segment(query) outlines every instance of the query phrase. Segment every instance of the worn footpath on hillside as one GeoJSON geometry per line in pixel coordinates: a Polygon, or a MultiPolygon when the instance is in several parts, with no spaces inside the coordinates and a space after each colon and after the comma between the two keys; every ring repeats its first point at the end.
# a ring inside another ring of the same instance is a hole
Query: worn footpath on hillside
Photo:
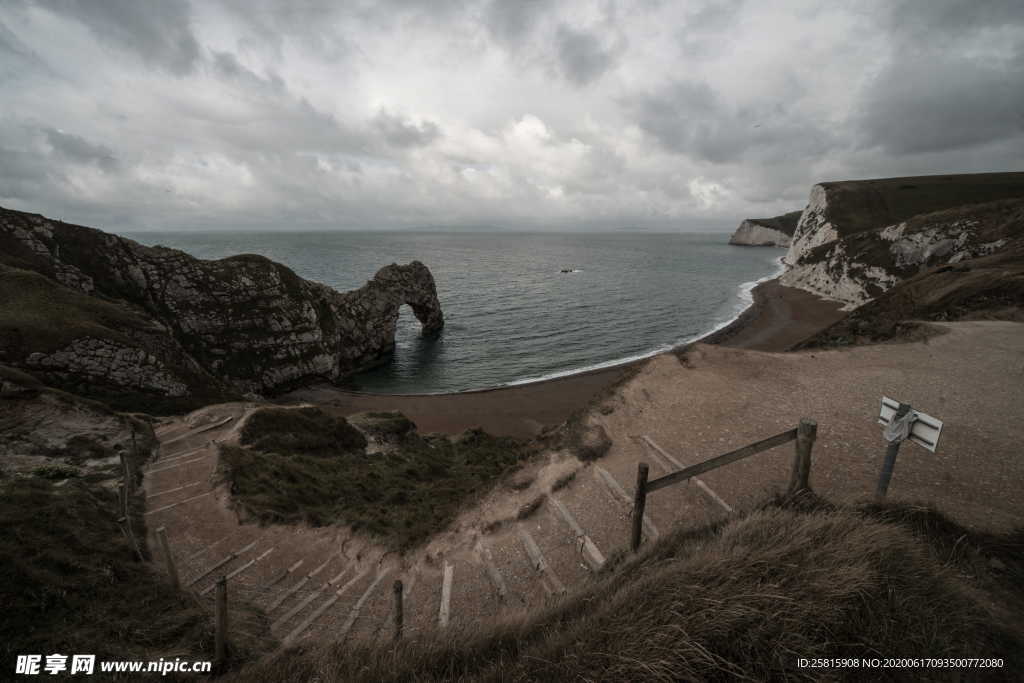
{"type": "MultiPolygon", "coordinates": [[[[232,441],[251,404],[213,406],[160,427],[161,453],[146,475],[149,530],[165,525],[183,583],[210,599],[215,578],[226,574],[232,599],[247,598],[266,611],[273,636],[285,644],[347,639],[379,642],[391,634],[394,579],[404,581],[407,636],[442,628],[471,630],[502,616],[537,608],[580,585],[628,541],[629,515],[638,461],[649,462],[652,478],[794,427],[801,416],[818,420],[810,483],[820,494],[840,502],[871,496],[885,448],[876,419],[881,395],[906,401],[946,422],[937,454],[908,443],[902,448],[890,489],[890,498],[932,503],[968,526],[999,530],[1024,523],[1024,508],[1016,483],[1024,480],[1024,464],[1016,457],[1024,432],[1018,414],[1024,395],[1024,328],[1020,323],[977,321],[939,325],[943,333],[924,342],[781,354],[695,344],[685,355],[659,355],[594,408],[588,418],[604,425],[614,444],[601,460],[583,463],[564,450],[542,454],[516,477],[516,486],[504,482],[426,545],[401,557],[341,526],[317,528],[241,523],[229,506],[229,493],[216,483],[216,441],[232,441]],[[652,441],[671,456],[657,454],[652,441]]],[[[792,446],[786,445],[701,476],[706,485],[731,508],[741,508],[786,485],[792,462],[792,446]]],[[[648,541],[676,526],[697,526],[729,513],[693,483],[656,491],[649,498],[644,528],[648,541]]]]}

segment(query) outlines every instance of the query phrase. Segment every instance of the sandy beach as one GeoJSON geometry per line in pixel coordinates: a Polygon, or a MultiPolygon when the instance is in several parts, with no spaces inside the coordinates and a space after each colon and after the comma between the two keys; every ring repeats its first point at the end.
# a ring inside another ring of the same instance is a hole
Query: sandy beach
{"type": "MultiPolygon", "coordinates": [[[[582,409],[638,366],[650,361],[646,359],[622,365],[539,382],[487,390],[435,395],[383,395],[352,392],[325,385],[298,390],[281,397],[284,402],[314,402],[343,415],[366,411],[399,410],[414,421],[422,432],[456,433],[476,426],[493,434],[523,437],[536,436],[544,427],[561,423],[575,411],[582,409]]],[[[728,326],[699,340],[705,343],[764,351],[783,351],[843,317],[839,304],[822,299],[802,290],[782,286],[776,279],[759,284],[753,291],[753,304],[728,326]]]]}
{"type": "Polygon", "coordinates": [[[836,322],[845,316],[840,303],[824,299],[803,290],[781,285],[777,278],[760,284],[753,291],[754,303],[728,326],[702,338],[700,342],[738,348],[777,352],[785,351],[836,322]]]}

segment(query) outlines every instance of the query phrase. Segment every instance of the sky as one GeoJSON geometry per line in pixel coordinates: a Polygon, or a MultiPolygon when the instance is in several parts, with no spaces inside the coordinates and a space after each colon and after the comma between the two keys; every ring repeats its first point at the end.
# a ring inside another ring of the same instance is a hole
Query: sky
{"type": "Polygon", "coordinates": [[[746,219],[804,208],[811,186],[820,181],[922,174],[1024,170],[1024,4],[1018,0],[622,0],[92,0],[0,0],[0,205],[110,230],[237,229],[289,230],[431,228],[522,230],[725,230],[746,219]]]}

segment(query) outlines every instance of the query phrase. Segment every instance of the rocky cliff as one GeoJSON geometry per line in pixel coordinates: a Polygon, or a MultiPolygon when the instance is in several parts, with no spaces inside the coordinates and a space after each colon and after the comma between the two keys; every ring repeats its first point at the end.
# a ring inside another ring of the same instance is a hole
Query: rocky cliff
{"type": "Polygon", "coordinates": [[[48,478],[88,477],[91,482],[114,482],[123,480],[123,455],[134,478],[139,478],[139,469],[158,443],[150,423],[133,415],[114,412],[103,404],[46,387],[33,377],[0,364],[0,476],[15,473],[36,473],[48,478]]]}
{"type": "Polygon", "coordinates": [[[776,217],[744,220],[730,238],[729,245],[747,246],[788,247],[802,211],[794,211],[776,217]]]}
{"type": "Polygon", "coordinates": [[[818,184],[812,188],[810,201],[800,218],[785,261],[788,268],[781,282],[844,303],[848,309],[856,308],[905,280],[931,267],[958,263],[1009,248],[1022,238],[1021,200],[1024,196],[1024,173],[903,178],[818,184]]]}
{"type": "Polygon", "coordinates": [[[380,362],[392,352],[400,306],[408,303],[428,336],[439,333],[445,323],[429,268],[418,262],[383,267],[362,289],[343,293],[301,278],[285,266],[256,255],[242,255],[215,261],[199,260],[183,252],[161,247],[150,247],[96,230],[49,220],[44,217],[0,208],[0,362],[26,370],[52,385],[126,406],[140,400],[152,410],[177,410],[247,394],[270,394],[313,380],[335,381],[380,362]]]}
{"type": "Polygon", "coordinates": [[[1016,239],[989,255],[930,268],[901,282],[851,312],[841,320],[799,344],[797,348],[827,347],[877,342],[898,338],[918,339],[933,333],[911,321],[942,321],[972,319],[998,319],[1024,322],[1024,240],[1016,239]]]}
{"type": "Polygon", "coordinates": [[[807,252],[822,244],[863,231],[879,229],[896,224],[913,216],[966,205],[983,203],[997,200],[1024,197],[1024,172],[925,176],[820,183],[812,187],[808,204],[799,219],[785,262],[795,266],[807,252]]]}

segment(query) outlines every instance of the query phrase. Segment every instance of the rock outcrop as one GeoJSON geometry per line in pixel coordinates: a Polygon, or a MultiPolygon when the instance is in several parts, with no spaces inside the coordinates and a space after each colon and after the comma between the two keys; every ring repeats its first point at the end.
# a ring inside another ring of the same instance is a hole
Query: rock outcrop
{"type": "MultiPolygon", "coordinates": [[[[930,268],[903,281],[851,312],[841,320],[800,344],[797,348],[829,347],[886,341],[895,338],[913,339],[927,336],[930,332],[913,321],[945,321],[977,319],[997,319],[1024,322],[1024,239],[1015,239],[991,255],[930,268]]],[[[1018,214],[1018,220],[1024,220],[1024,215],[1018,214]]]]}
{"type": "Polygon", "coordinates": [[[747,246],[790,247],[790,241],[802,212],[795,211],[771,218],[745,219],[733,234],[728,242],[732,245],[747,246]]]}
{"type": "Polygon", "coordinates": [[[92,229],[52,221],[40,216],[0,208],[0,362],[27,369],[54,386],[119,403],[141,401],[152,410],[178,410],[249,394],[271,394],[314,380],[336,381],[380,362],[392,352],[400,306],[408,303],[427,336],[439,333],[445,323],[431,272],[421,262],[383,267],[362,289],[343,293],[300,277],[284,266],[257,255],[241,255],[215,261],[203,261],[175,249],[142,246],[134,241],[92,229]]]}
{"type": "Polygon", "coordinates": [[[1005,173],[822,183],[813,187],[809,204],[801,216],[785,260],[787,269],[780,282],[844,303],[849,310],[862,305],[906,279],[935,266],[956,263],[994,253],[1022,239],[1021,207],[1024,196],[1024,173],[1005,173]]]}
{"type": "Polygon", "coordinates": [[[0,365],[0,470],[6,474],[39,472],[51,478],[87,477],[92,481],[119,481],[123,479],[122,453],[134,477],[138,477],[138,469],[158,443],[151,425],[135,416],[114,412],[102,404],[46,387],[34,377],[18,370],[0,365]]]}
{"type": "Polygon", "coordinates": [[[978,204],[997,200],[1024,197],[1024,172],[927,176],[819,183],[812,187],[808,204],[799,219],[785,262],[794,267],[810,251],[820,245],[859,232],[878,229],[897,224],[913,216],[971,204],[978,204]]]}

